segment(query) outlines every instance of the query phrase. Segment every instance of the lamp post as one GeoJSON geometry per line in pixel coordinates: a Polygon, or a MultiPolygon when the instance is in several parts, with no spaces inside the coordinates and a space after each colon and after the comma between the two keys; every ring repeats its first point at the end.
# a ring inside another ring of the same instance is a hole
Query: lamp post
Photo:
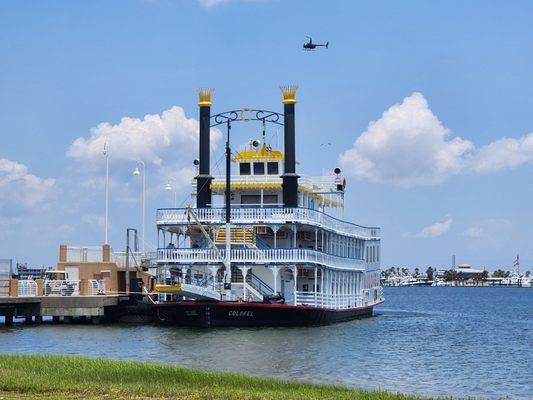
{"type": "Polygon", "coordinates": [[[142,219],[141,236],[142,248],[141,250],[144,255],[145,249],[145,198],[146,176],[146,170],[145,163],[141,160],[139,160],[135,169],[132,173],[136,176],[142,175],[142,197],[141,195],[142,219]],[[138,169],[140,164],[142,167],[142,172],[138,169]]]}
{"type": "Polygon", "coordinates": [[[174,208],[177,208],[177,189],[176,189],[172,187],[171,182],[174,182],[175,184],[175,180],[172,178],[170,178],[167,182],[165,189],[167,191],[171,191],[174,189],[174,208]]]}
{"type": "Polygon", "coordinates": [[[105,239],[104,244],[108,244],[108,226],[109,204],[109,159],[107,145],[107,141],[104,145],[104,149],[103,153],[105,158],[105,239]]]}

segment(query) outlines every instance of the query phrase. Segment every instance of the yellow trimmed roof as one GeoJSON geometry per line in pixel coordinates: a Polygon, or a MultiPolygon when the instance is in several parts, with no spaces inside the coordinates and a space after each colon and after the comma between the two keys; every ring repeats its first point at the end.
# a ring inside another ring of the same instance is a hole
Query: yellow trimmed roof
{"type": "MultiPolygon", "coordinates": [[[[281,182],[250,182],[248,183],[231,183],[231,190],[248,189],[281,189],[281,182]]],[[[210,187],[213,190],[225,190],[227,184],[223,183],[211,183],[210,187]]]]}
{"type": "Polygon", "coordinates": [[[264,143],[261,148],[257,150],[245,150],[238,152],[236,156],[232,158],[235,161],[241,161],[262,160],[280,160],[284,159],[284,155],[281,151],[277,150],[272,150],[268,152],[267,147],[264,143]]]}
{"type": "MultiPolygon", "coordinates": [[[[231,183],[231,190],[246,190],[269,189],[274,190],[283,188],[281,182],[242,182],[238,183],[231,183]]],[[[312,192],[312,190],[305,186],[299,184],[298,188],[300,191],[304,191],[317,199],[321,202],[326,203],[337,206],[341,206],[343,202],[332,199],[325,196],[321,194],[316,194],[312,192]]],[[[210,188],[214,191],[224,191],[226,187],[225,182],[215,183],[211,183],[210,188]]]]}

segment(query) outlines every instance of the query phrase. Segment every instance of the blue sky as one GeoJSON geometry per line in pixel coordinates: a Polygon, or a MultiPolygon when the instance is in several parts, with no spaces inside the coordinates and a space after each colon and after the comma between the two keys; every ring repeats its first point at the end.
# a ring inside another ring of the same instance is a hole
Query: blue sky
{"type": "MultiPolygon", "coordinates": [[[[524,269],[533,264],[533,216],[530,205],[533,192],[533,122],[531,118],[533,83],[533,29],[530,23],[533,7],[530,2],[394,1],[206,1],[73,1],[31,2],[9,1],[0,2],[0,119],[0,256],[41,265],[56,262],[59,243],[97,245],[103,241],[103,160],[100,143],[107,134],[110,145],[111,183],[111,245],[122,247],[125,227],[139,227],[139,180],[131,174],[137,158],[147,164],[147,244],[155,244],[154,209],[173,203],[163,186],[172,177],[181,202],[187,196],[191,162],[196,154],[196,87],[214,87],[213,109],[219,111],[247,106],[281,110],[279,84],[299,84],[297,111],[297,156],[301,173],[319,174],[340,165],[348,177],[347,217],[358,223],[383,227],[383,265],[448,266],[454,253],[459,261],[486,268],[509,267],[518,252],[524,269]],[[310,53],[300,50],[306,34],[330,43],[330,49],[310,53]]],[[[259,130],[250,125],[236,130],[236,143],[243,143],[259,130]]],[[[221,157],[221,140],[215,142],[213,158],[221,157]]]]}

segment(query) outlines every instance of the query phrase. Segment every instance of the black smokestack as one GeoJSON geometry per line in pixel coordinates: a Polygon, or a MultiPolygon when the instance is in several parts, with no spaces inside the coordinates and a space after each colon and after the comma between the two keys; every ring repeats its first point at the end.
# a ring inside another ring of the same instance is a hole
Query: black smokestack
{"type": "Polygon", "coordinates": [[[286,86],[281,88],[283,94],[284,114],[284,150],[285,154],[284,171],[282,178],[283,202],[285,207],[298,207],[298,181],[299,175],[296,174],[295,143],[295,102],[296,86],[286,86]]]}
{"type": "Polygon", "coordinates": [[[199,125],[199,175],[195,178],[197,181],[197,208],[205,208],[211,206],[212,196],[210,185],[213,178],[210,174],[210,128],[211,106],[211,89],[198,89],[200,114],[199,125]]]}

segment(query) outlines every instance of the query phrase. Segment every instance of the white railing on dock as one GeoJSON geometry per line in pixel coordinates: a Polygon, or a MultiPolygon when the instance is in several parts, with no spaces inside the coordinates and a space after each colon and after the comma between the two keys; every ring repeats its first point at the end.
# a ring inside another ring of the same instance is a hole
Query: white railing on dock
{"type": "Polygon", "coordinates": [[[328,308],[333,309],[345,309],[363,306],[363,301],[362,297],[354,294],[332,294],[296,291],[296,305],[311,306],[328,308]]]}
{"type": "MultiPolygon", "coordinates": [[[[299,263],[297,264],[305,263],[322,265],[337,269],[361,270],[365,270],[365,264],[363,260],[340,257],[310,249],[284,249],[231,249],[230,258],[232,262],[266,264],[277,263],[288,264],[299,263]]],[[[203,248],[195,249],[190,249],[158,249],[158,262],[163,263],[214,263],[221,262],[225,257],[226,249],[207,249],[203,248]]]]}
{"type": "Polygon", "coordinates": [[[45,280],[43,286],[43,296],[80,296],[80,280],[45,280]]]}
{"type": "MultiPolygon", "coordinates": [[[[380,235],[380,228],[370,227],[364,227],[344,221],[338,219],[320,211],[306,208],[289,208],[281,207],[251,208],[231,208],[231,222],[237,224],[241,223],[250,224],[273,224],[298,223],[310,225],[325,229],[332,230],[350,236],[365,239],[379,239],[380,235]]],[[[160,225],[179,224],[190,224],[192,219],[189,216],[188,209],[178,208],[160,209],[157,212],[157,222],[160,225]]],[[[218,224],[223,224],[225,221],[225,209],[221,208],[201,208],[197,209],[193,209],[201,223],[218,224]]]]}
{"type": "Polygon", "coordinates": [[[89,246],[81,247],[67,246],[67,262],[103,262],[103,252],[101,246],[89,246]]]}
{"type": "Polygon", "coordinates": [[[88,279],[88,295],[101,295],[105,294],[105,281],[103,280],[90,279],[89,281],[88,279]]]}
{"type": "Polygon", "coordinates": [[[34,297],[38,296],[38,287],[37,283],[33,280],[18,280],[17,296],[20,297],[34,297]]]}
{"type": "Polygon", "coordinates": [[[8,297],[10,292],[10,280],[0,280],[0,297],[8,297]]]}

